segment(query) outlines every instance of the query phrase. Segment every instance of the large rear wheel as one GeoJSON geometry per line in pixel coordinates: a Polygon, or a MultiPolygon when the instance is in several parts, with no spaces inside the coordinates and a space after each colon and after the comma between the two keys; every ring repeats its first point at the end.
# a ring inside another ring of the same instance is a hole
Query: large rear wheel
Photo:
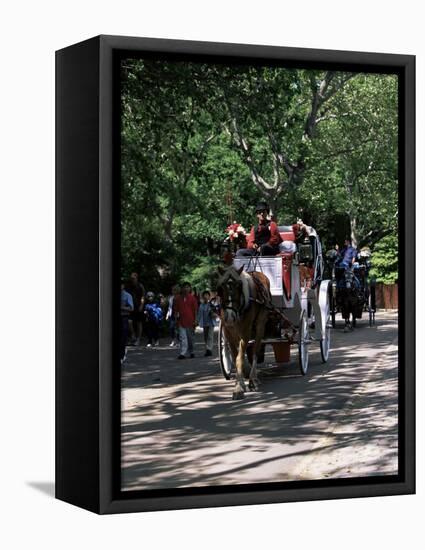
{"type": "Polygon", "coordinates": [[[226,380],[229,380],[234,369],[234,365],[230,348],[229,343],[227,342],[222,321],[220,321],[218,335],[218,351],[220,367],[223,375],[226,380]]]}
{"type": "Polygon", "coordinates": [[[322,336],[320,342],[320,347],[322,362],[327,362],[328,360],[330,348],[331,330],[331,300],[332,294],[328,292],[327,295],[327,301],[324,307],[324,315],[322,315],[322,322],[324,326],[322,328],[322,336]]]}
{"type": "Polygon", "coordinates": [[[336,326],[336,300],[333,294],[333,290],[331,290],[330,297],[330,306],[331,320],[332,328],[335,328],[336,326]]]}
{"type": "Polygon", "coordinates": [[[298,361],[300,370],[302,375],[304,375],[307,373],[309,357],[308,349],[309,345],[309,331],[307,313],[304,309],[301,315],[299,329],[299,348],[298,361]]]}

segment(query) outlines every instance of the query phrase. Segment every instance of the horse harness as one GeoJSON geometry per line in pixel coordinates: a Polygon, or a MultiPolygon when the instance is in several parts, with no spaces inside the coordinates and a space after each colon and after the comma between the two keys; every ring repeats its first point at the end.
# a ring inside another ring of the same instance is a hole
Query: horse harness
{"type": "Polygon", "coordinates": [[[251,279],[254,283],[257,293],[260,298],[255,299],[251,297],[249,298],[250,302],[254,302],[262,306],[268,310],[276,320],[282,319],[283,323],[282,324],[284,331],[284,336],[289,342],[293,343],[297,329],[281,311],[273,305],[270,292],[262,283],[255,272],[251,272],[251,279]]]}
{"type": "Polygon", "coordinates": [[[270,292],[263,284],[258,276],[254,271],[249,274],[255,289],[256,299],[250,294],[251,286],[248,281],[248,292],[249,296],[247,304],[244,292],[242,292],[241,299],[241,303],[238,309],[234,308],[232,297],[224,302],[222,303],[223,309],[229,309],[234,311],[239,316],[248,309],[251,303],[256,303],[267,309],[276,320],[281,319],[283,320],[284,337],[290,342],[294,342],[294,338],[297,331],[296,327],[289,320],[280,310],[273,305],[270,292]]]}

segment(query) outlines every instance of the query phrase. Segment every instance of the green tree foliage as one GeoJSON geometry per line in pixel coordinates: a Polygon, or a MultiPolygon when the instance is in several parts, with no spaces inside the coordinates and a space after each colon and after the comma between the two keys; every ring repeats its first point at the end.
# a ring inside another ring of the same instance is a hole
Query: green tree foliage
{"type": "Polygon", "coordinates": [[[373,248],[371,276],[375,277],[377,281],[387,284],[392,284],[398,281],[398,255],[397,236],[394,234],[390,234],[382,238],[373,248]]]}
{"type": "Polygon", "coordinates": [[[225,227],[235,219],[249,229],[254,220],[253,205],[262,198],[268,200],[280,223],[292,223],[299,216],[315,227],[326,244],[331,245],[349,232],[359,244],[372,246],[397,230],[397,81],[396,76],[239,65],[229,66],[180,61],[168,62],[152,59],[138,60],[128,59],[122,62],[121,125],[121,195],[122,269],[124,275],[133,270],[139,271],[148,288],[164,291],[174,282],[187,279],[199,288],[212,287],[211,268],[216,265],[219,244],[225,236],[225,227]]]}

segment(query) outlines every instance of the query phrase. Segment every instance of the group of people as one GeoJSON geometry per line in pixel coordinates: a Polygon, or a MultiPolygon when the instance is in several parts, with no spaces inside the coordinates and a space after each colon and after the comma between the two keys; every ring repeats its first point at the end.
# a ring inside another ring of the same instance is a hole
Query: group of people
{"type": "Polygon", "coordinates": [[[146,334],[148,348],[158,346],[162,328],[165,322],[171,340],[169,347],[179,347],[178,359],[194,358],[194,334],[197,326],[202,327],[205,346],[205,356],[211,356],[213,351],[213,338],[214,328],[218,321],[219,298],[206,289],[200,297],[189,282],[173,286],[170,294],[167,299],[162,294],[156,295],[150,291],[146,292],[136,273],[132,273],[128,281],[121,280],[121,344],[120,348],[121,362],[126,359],[126,349],[128,345],[137,346],[141,344],[142,333],[146,334]]]}

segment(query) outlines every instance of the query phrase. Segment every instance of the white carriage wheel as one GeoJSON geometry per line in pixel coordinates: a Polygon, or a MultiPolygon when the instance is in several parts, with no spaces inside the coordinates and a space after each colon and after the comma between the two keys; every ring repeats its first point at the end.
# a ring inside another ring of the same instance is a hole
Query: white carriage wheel
{"type": "Polygon", "coordinates": [[[299,327],[299,342],[298,346],[299,348],[298,361],[301,373],[304,375],[307,373],[309,356],[308,352],[309,340],[309,334],[307,313],[304,309],[301,315],[299,327]]]}
{"type": "Polygon", "coordinates": [[[234,367],[233,361],[228,342],[226,340],[224,329],[222,325],[222,321],[220,320],[218,335],[218,341],[219,361],[221,370],[224,377],[228,381],[231,377],[231,373],[234,367]]]}
{"type": "Polygon", "coordinates": [[[320,347],[322,362],[326,363],[328,360],[330,348],[331,328],[330,311],[330,296],[328,291],[327,296],[326,308],[325,319],[325,325],[324,329],[325,333],[324,337],[321,338],[320,343],[320,347]]]}

